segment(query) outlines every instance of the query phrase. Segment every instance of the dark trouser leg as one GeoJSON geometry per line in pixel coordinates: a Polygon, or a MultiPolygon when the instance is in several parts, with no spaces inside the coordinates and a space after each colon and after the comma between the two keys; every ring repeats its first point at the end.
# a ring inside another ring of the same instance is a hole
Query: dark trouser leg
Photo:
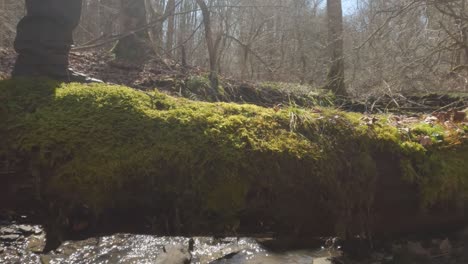
{"type": "Polygon", "coordinates": [[[45,76],[63,78],[68,75],[68,56],[73,40],[72,33],[80,21],[82,0],[26,0],[27,15],[19,22],[17,29],[17,34],[15,42],[15,49],[19,55],[12,75],[15,76],[45,76]]]}

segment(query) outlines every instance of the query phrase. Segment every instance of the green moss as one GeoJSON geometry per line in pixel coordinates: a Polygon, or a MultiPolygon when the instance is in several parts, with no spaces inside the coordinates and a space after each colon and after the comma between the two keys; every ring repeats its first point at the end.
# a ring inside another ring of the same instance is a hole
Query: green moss
{"type": "Polygon", "coordinates": [[[188,89],[189,89],[192,91],[196,91],[209,89],[210,85],[210,82],[208,78],[204,76],[194,75],[193,75],[189,77],[186,83],[188,89]]]}
{"type": "Polygon", "coordinates": [[[468,165],[466,162],[468,155],[468,146],[456,146],[448,149],[444,148],[427,149],[418,143],[412,142],[405,142],[401,144],[404,151],[404,155],[401,162],[403,177],[410,182],[416,183],[420,186],[421,200],[421,204],[425,209],[435,204],[456,204],[460,202],[466,201],[468,192],[468,165]]]}
{"type": "Polygon", "coordinates": [[[318,89],[309,85],[305,85],[297,83],[275,82],[263,82],[258,85],[260,90],[269,91],[280,93],[286,95],[289,99],[290,103],[311,106],[333,106],[335,98],[334,95],[327,90],[322,89],[318,89]]]}
{"type": "Polygon", "coordinates": [[[313,92],[317,94],[319,94],[318,90],[310,86],[297,83],[274,82],[273,82],[261,82],[260,85],[261,88],[270,89],[275,90],[288,91],[292,93],[308,93],[313,92]]]}
{"type": "Polygon", "coordinates": [[[434,124],[436,125],[430,124],[418,124],[414,126],[413,125],[411,132],[412,135],[417,137],[422,136],[429,136],[431,139],[433,143],[437,143],[443,141],[446,130],[440,125],[434,124]]]}
{"type": "MultiPolygon", "coordinates": [[[[466,194],[467,148],[447,147],[452,143],[443,138],[436,148],[427,149],[388,123],[384,115],[372,126],[362,121],[362,116],[325,108],[318,113],[292,106],[278,111],[247,104],[215,103],[196,102],[185,99],[169,97],[156,91],[146,93],[119,86],[103,85],[61,84],[43,80],[18,80],[14,81],[0,81],[0,117],[3,124],[0,128],[0,160],[19,168],[19,172],[27,174],[41,173],[44,197],[72,203],[80,202],[92,205],[98,212],[106,208],[144,207],[153,209],[156,215],[170,208],[184,208],[181,218],[193,224],[198,219],[212,219],[223,228],[227,225],[233,228],[238,225],[242,212],[265,210],[276,216],[278,221],[288,223],[291,214],[297,213],[289,202],[292,198],[311,204],[317,209],[347,219],[357,212],[365,213],[372,203],[377,179],[388,174],[380,165],[382,157],[392,156],[393,165],[402,169],[394,176],[419,184],[425,205],[466,194]],[[32,166],[23,167],[24,161],[32,166]]],[[[436,138],[435,133],[444,134],[440,127],[423,126],[413,127],[412,131],[436,138]]],[[[307,216],[302,207],[303,220],[313,221],[314,215],[307,216]]]]}
{"type": "MultiPolygon", "coordinates": [[[[192,75],[187,78],[185,85],[186,90],[183,90],[182,95],[193,100],[213,100],[216,98],[212,98],[210,85],[210,81],[208,76],[202,75],[192,75]]],[[[225,92],[224,87],[220,83],[217,90],[218,95],[222,97],[225,96],[225,92]]]]}
{"type": "Polygon", "coordinates": [[[438,201],[444,201],[448,202],[459,201],[463,203],[468,197],[468,176],[467,178],[468,167],[466,163],[468,155],[468,148],[460,148],[462,149],[441,150],[435,151],[430,154],[429,161],[427,162],[426,175],[421,181],[423,193],[423,200],[426,205],[431,205],[438,201]]]}

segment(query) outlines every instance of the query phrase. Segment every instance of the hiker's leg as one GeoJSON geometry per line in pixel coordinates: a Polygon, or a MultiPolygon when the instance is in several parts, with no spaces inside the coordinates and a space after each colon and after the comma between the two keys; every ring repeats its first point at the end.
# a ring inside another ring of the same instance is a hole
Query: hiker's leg
{"type": "Polygon", "coordinates": [[[72,33],[80,21],[82,0],[26,0],[27,15],[19,22],[17,29],[17,35],[15,41],[15,49],[19,55],[13,72],[13,76],[18,76],[43,75],[52,77],[68,75],[68,54],[73,43],[73,38],[72,33]]]}

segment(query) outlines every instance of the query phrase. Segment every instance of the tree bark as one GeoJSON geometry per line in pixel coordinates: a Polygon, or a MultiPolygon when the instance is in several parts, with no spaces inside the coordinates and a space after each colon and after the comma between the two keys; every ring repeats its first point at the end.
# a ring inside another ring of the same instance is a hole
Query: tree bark
{"type": "Polygon", "coordinates": [[[196,0],[196,1],[200,8],[202,12],[205,31],[205,38],[208,50],[210,69],[210,75],[209,77],[211,86],[212,94],[216,97],[218,89],[219,82],[218,78],[217,57],[217,43],[214,42],[212,30],[211,25],[211,15],[209,10],[204,0],[196,0]]]}
{"type": "Polygon", "coordinates": [[[173,50],[174,42],[175,21],[175,15],[174,17],[176,5],[175,4],[175,0],[169,0],[167,4],[167,11],[170,15],[168,18],[168,26],[166,40],[167,38],[166,47],[166,53],[170,56],[168,57],[172,57],[173,53],[172,48],[173,50]]]}
{"type": "MultiPolygon", "coordinates": [[[[149,28],[148,31],[148,36],[151,43],[151,47],[153,50],[155,54],[159,54],[160,48],[159,41],[157,33],[156,26],[155,27],[149,28]]],[[[151,23],[156,15],[156,13],[153,7],[152,2],[151,0],[144,0],[145,2],[146,16],[146,21],[147,23],[151,23]]]]}
{"type": "Polygon", "coordinates": [[[343,22],[342,7],[341,0],[327,0],[328,33],[328,41],[330,56],[331,64],[327,78],[327,83],[326,88],[330,90],[335,94],[339,96],[343,96],[347,95],[345,87],[344,79],[344,75],[343,30],[343,22]]]}
{"type": "MultiPolygon", "coordinates": [[[[189,22],[191,19],[191,14],[184,14],[179,16],[178,21],[179,27],[177,35],[177,44],[180,48],[176,50],[176,57],[180,58],[181,64],[182,64],[182,68],[185,73],[186,70],[188,65],[187,60],[187,47],[189,44],[191,38],[186,40],[187,36],[187,29],[189,26],[189,22]]],[[[185,12],[192,9],[190,3],[184,2],[182,2],[181,12],[185,12]]]]}
{"type": "MultiPolygon", "coordinates": [[[[118,41],[112,51],[117,59],[130,60],[128,61],[140,62],[147,57],[146,51],[147,49],[144,39],[147,39],[147,34],[143,33],[134,33],[118,41]]],[[[146,24],[146,8],[144,0],[120,0],[120,15],[121,13],[120,22],[120,29],[122,33],[130,31],[146,24]]]]}

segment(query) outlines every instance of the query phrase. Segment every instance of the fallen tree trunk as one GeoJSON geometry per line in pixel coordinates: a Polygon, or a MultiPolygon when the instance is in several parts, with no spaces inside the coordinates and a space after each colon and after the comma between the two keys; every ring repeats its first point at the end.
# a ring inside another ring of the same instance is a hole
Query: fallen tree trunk
{"type": "Polygon", "coordinates": [[[65,208],[85,204],[91,207],[98,218],[110,210],[125,212],[142,210],[139,216],[153,219],[154,226],[186,233],[211,233],[275,231],[298,235],[348,235],[360,233],[399,232],[418,224],[421,215],[426,215],[427,226],[440,225],[439,212],[458,220],[463,219],[464,203],[468,196],[468,147],[464,131],[423,124],[414,124],[409,128],[396,127],[385,115],[369,121],[361,115],[323,108],[313,110],[291,108],[271,109],[250,105],[196,102],[164,95],[156,91],[146,93],[124,87],[105,85],[60,84],[43,80],[0,81],[0,159],[1,201],[5,207],[34,192],[43,201],[65,208]],[[404,223],[393,221],[403,214],[407,217],[404,223]]]}

